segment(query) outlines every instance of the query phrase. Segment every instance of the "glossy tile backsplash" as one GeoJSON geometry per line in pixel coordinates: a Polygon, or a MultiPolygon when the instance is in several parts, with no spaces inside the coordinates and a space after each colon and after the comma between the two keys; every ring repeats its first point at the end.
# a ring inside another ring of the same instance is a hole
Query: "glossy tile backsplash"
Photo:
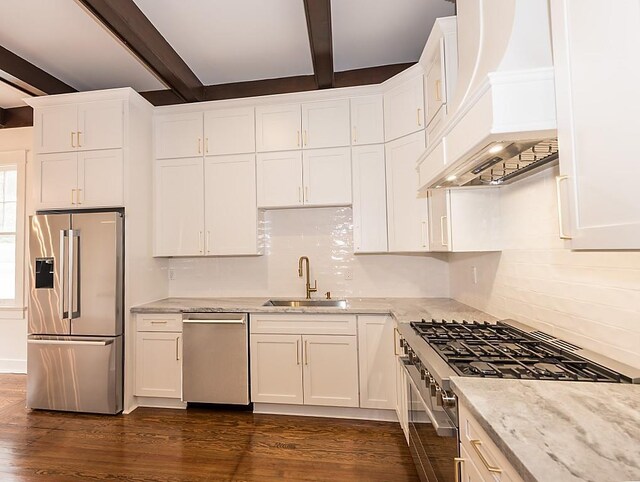
{"type": "Polygon", "coordinates": [[[352,216],[351,208],[310,208],[305,209],[274,210],[265,212],[263,227],[265,254],[259,257],[244,257],[171,259],[169,267],[175,270],[175,280],[170,282],[170,296],[242,296],[305,297],[305,280],[297,275],[298,257],[307,255],[311,262],[311,283],[317,279],[318,291],[313,297],[324,297],[325,291],[331,291],[333,297],[449,297],[448,265],[443,255],[353,255],[352,216]]]}
{"type": "Polygon", "coordinates": [[[640,251],[573,251],[566,249],[558,236],[557,209],[554,177],[558,168],[548,170],[504,188],[501,198],[505,245],[503,253],[455,254],[450,259],[451,293],[453,298],[501,318],[515,318],[574,343],[640,368],[640,251]],[[475,266],[478,283],[474,283],[473,270],[475,266]]]}

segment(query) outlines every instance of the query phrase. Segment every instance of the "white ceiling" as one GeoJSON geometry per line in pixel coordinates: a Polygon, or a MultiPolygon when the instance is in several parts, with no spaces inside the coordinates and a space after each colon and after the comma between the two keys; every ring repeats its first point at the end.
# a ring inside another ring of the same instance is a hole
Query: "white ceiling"
{"type": "MultiPolygon", "coordinates": [[[[205,85],[313,74],[303,0],[135,0],[139,7],[205,85]]],[[[167,88],[157,79],[116,39],[75,0],[0,0],[0,44],[80,91],[130,86],[139,91],[167,88]]],[[[332,0],[332,20],[334,67],[338,71],[381,65],[418,61],[435,18],[454,14],[454,5],[446,0],[332,0]]],[[[22,105],[20,99],[24,95],[0,84],[0,108],[22,105]]]]}
{"type": "Polygon", "coordinates": [[[301,75],[313,74],[303,0],[244,0],[240,1],[222,0],[134,0],[138,6],[205,85],[301,75]]]}
{"type": "Polygon", "coordinates": [[[0,81],[0,107],[5,108],[9,108],[23,106],[25,105],[22,99],[30,96],[19,90],[16,89],[5,83],[0,81]]]}
{"type": "Polygon", "coordinates": [[[20,56],[78,90],[90,90],[130,86],[139,91],[166,88],[155,77],[85,10],[72,0],[0,0],[0,45],[20,56]]]}
{"type": "Polygon", "coordinates": [[[331,4],[334,65],[335,72],[374,66],[418,61],[434,22],[436,18],[454,15],[454,4],[444,0],[333,0],[331,4]]]}

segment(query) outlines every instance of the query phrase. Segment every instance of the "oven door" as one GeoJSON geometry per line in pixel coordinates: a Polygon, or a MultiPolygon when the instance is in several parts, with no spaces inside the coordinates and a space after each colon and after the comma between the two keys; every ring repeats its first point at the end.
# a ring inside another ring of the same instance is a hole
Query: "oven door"
{"type": "Polygon", "coordinates": [[[409,447],[421,480],[425,482],[458,482],[458,475],[456,469],[456,459],[459,455],[458,436],[458,431],[455,425],[450,421],[441,407],[432,406],[432,400],[427,389],[423,388],[424,384],[417,369],[412,365],[404,365],[408,375],[408,408],[409,430],[409,447]]]}

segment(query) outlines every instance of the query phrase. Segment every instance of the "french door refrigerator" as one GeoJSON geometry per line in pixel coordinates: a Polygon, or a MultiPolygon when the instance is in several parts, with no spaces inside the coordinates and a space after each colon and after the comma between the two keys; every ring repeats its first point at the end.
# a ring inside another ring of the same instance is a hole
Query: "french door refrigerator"
{"type": "Polygon", "coordinates": [[[28,311],[27,394],[28,408],[112,414],[121,413],[123,402],[123,213],[118,211],[99,212],[84,212],[80,211],[35,215],[30,217],[29,253],[30,291],[28,311]]]}

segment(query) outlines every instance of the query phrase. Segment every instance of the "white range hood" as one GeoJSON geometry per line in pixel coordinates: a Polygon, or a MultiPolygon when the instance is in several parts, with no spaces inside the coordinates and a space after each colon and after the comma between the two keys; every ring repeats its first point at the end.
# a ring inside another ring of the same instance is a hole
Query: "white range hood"
{"type": "Polygon", "coordinates": [[[520,173],[557,159],[555,91],[548,6],[547,0],[464,0],[457,3],[458,61],[457,84],[453,86],[454,96],[444,128],[434,136],[430,136],[428,148],[418,161],[421,190],[470,184],[498,184],[510,181],[520,173]]]}

